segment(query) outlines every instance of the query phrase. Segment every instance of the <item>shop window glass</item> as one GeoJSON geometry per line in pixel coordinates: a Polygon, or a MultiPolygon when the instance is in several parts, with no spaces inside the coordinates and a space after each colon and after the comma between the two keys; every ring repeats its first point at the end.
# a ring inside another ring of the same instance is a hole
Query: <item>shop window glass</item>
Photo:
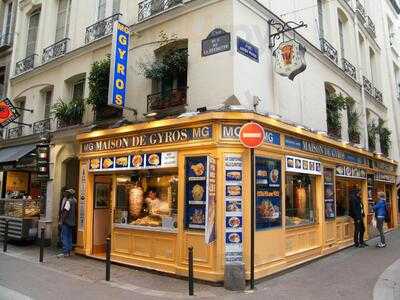
{"type": "Polygon", "coordinates": [[[311,224],[315,223],[315,177],[307,174],[286,174],[286,226],[295,226],[311,224]]]}
{"type": "Polygon", "coordinates": [[[352,190],[355,189],[361,190],[361,185],[358,181],[350,180],[342,180],[338,179],[336,182],[336,209],[337,215],[338,217],[349,216],[350,212],[350,195],[352,190]]]}
{"type": "Polygon", "coordinates": [[[336,196],[337,194],[336,202],[336,206],[337,216],[339,217],[344,216],[348,216],[349,214],[349,190],[348,185],[346,181],[338,180],[337,179],[336,186],[336,196]]]}
{"type": "Polygon", "coordinates": [[[120,175],[117,178],[116,203],[114,217],[114,223],[141,226],[160,227],[171,230],[176,228],[178,180],[177,171],[149,171],[138,174],[120,175]]]}

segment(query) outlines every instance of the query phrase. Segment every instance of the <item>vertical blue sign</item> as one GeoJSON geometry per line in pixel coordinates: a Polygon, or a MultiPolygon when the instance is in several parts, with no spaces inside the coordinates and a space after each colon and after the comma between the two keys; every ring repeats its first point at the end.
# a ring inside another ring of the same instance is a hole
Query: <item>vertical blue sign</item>
{"type": "Polygon", "coordinates": [[[129,39],[130,38],[129,31],[129,27],[119,22],[115,22],[114,25],[113,39],[111,59],[110,73],[110,77],[109,94],[108,104],[120,108],[124,108],[126,100],[127,71],[128,65],[129,39]]]}

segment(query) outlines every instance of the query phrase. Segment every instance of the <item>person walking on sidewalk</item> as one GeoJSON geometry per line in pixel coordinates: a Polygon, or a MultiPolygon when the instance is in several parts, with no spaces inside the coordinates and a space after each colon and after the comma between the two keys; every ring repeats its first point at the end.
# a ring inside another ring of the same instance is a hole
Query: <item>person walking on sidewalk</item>
{"type": "Polygon", "coordinates": [[[72,189],[66,190],[66,200],[62,208],[62,215],[61,220],[62,224],[61,227],[61,237],[63,252],[62,254],[58,255],[58,257],[67,257],[71,255],[72,247],[72,236],[73,228],[76,224],[76,216],[75,218],[76,204],[77,202],[74,196],[76,192],[72,189]]]}
{"type": "Polygon", "coordinates": [[[380,248],[386,247],[385,237],[384,234],[383,229],[384,221],[388,219],[388,215],[386,201],[386,196],[384,192],[379,192],[378,195],[378,199],[376,203],[373,208],[375,213],[375,216],[377,224],[377,228],[379,232],[380,236],[380,241],[376,246],[380,248]]]}
{"type": "Polygon", "coordinates": [[[361,194],[360,189],[354,188],[350,193],[350,215],[354,220],[354,246],[363,248],[369,245],[364,242],[364,235],[365,231],[364,220],[363,220],[365,216],[363,204],[361,200],[361,194]]]}

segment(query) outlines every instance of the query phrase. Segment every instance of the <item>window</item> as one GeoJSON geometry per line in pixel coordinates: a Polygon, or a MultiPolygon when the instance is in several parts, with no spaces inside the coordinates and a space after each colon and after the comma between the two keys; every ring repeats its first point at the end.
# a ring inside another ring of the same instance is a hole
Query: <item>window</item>
{"type": "Polygon", "coordinates": [[[59,0],[58,5],[57,21],[55,42],[56,41],[57,42],[67,37],[68,33],[70,8],[70,0],[59,0]]]}
{"type": "Polygon", "coordinates": [[[29,19],[28,35],[27,40],[26,57],[28,57],[34,54],[35,54],[36,48],[37,36],[39,24],[40,16],[40,10],[33,12],[29,19]]]}
{"type": "Polygon", "coordinates": [[[120,13],[120,0],[113,0],[112,14],[114,15],[120,13]]]}
{"type": "Polygon", "coordinates": [[[370,52],[369,57],[370,55],[370,66],[371,78],[372,82],[376,85],[376,79],[378,78],[376,66],[376,60],[375,53],[370,47],[370,52]]]}
{"type": "Polygon", "coordinates": [[[315,177],[307,174],[300,174],[286,173],[286,226],[295,226],[311,224],[315,222],[315,177]]]}
{"type": "Polygon", "coordinates": [[[12,15],[12,10],[13,8],[12,3],[11,1],[6,4],[5,15],[4,25],[3,38],[1,42],[5,44],[10,43],[11,39],[11,33],[12,15]]]}
{"type": "Polygon", "coordinates": [[[18,122],[23,123],[24,119],[24,113],[25,105],[26,101],[24,100],[20,100],[16,102],[15,105],[17,108],[21,108],[22,109],[18,109],[18,111],[20,115],[18,119],[18,122]]]}
{"type": "Polygon", "coordinates": [[[97,19],[100,20],[105,19],[106,11],[106,0],[98,0],[97,15],[97,19]]]}
{"type": "Polygon", "coordinates": [[[353,180],[349,180],[337,179],[336,182],[336,211],[337,217],[349,216],[350,210],[350,197],[351,191],[357,189],[361,189],[361,183],[357,181],[353,180]]]}
{"type": "Polygon", "coordinates": [[[44,94],[45,105],[44,118],[45,119],[49,119],[50,117],[51,110],[52,94],[52,90],[47,90],[44,94]]]}
{"type": "MultiPolygon", "coordinates": [[[[133,173],[129,175],[118,175],[117,180],[116,201],[114,215],[114,223],[121,224],[127,224],[139,226],[161,227],[167,230],[174,230],[177,226],[177,206],[178,184],[177,170],[149,170],[143,173],[133,173]]],[[[127,157],[116,158],[115,164],[127,164],[127,157]]],[[[133,163],[141,163],[138,159],[142,159],[141,155],[132,156],[133,163]]],[[[106,162],[103,157],[103,164],[106,162]]]]}
{"type": "Polygon", "coordinates": [[[323,14],[323,5],[322,0],[317,0],[318,16],[319,34],[319,38],[324,38],[324,28],[323,21],[324,23],[323,14]]]}
{"type": "Polygon", "coordinates": [[[343,22],[339,19],[338,21],[339,29],[340,45],[341,57],[342,59],[345,58],[344,41],[343,22]]]}
{"type": "Polygon", "coordinates": [[[6,95],[6,85],[5,74],[6,68],[7,67],[3,66],[1,67],[0,68],[0,97],[5,97],[6,95]]]}
{"type": "Polygon", "coordinates": [[[85,80],[83,79],[78,81],[73,84],[72,95],[72,99],[83,99],[84,97],[85,84],[85,80]]]}

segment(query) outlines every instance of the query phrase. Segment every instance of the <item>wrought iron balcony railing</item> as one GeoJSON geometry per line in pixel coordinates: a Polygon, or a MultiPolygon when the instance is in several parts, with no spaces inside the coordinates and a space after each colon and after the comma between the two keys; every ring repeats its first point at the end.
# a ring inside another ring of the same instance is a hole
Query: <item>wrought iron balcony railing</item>
{"type": "Polygon", "coordinates": [[[86,28],[85,41],[86,44],[90,43],[96,40],[109,35],[112,34],[113,30],[113,26],[115,21],[118,21],[121,14],[118,13],[111,16],[107,18],[97,22],[94,24],[86,28]]]}
{"type": "Polygon", "coordinates": [[[42,63],[46,63],[58,57],[62,56],[67,52],[67,48],[69,39],[65,38],[48,47],[43,50],[42,61],[42,63]]]}
{"type": "Polygon", "coordinates": [[[183,3],[183,0],[145,0],[139,3],[138,12],[138,21],[140,22],[150,17],[160,13],[166,10],[183,3]]]}
{"type": "Polygon", "coordinates": [[[367,16],[366,19],[366,21],[365,26],[367,30],[370,34],[371,36],[375,38],[376,36],[376,28],[374,23],[370,17],[371,16],[367,16]]]}
{"type": "Polygon", "coordinates": [[[15,74],[16,75],[18,75],[31,70],[34,68],[35,64],[35,57],[38,55],[34,54],[33,54],[20,61],[16,63],[15,74]]]}
{"type": "Polygon", "coordinates": [[[381,103],[383,103],[383,96],[382,92],[375,87],[374,88],[374,96],[375,100],[381,103]]]}
{"type": "Polygon", "coordinates": [[[72,121],[68,122],[62,121],[58,119],[57,118],[56,127],[57,129],[61,129],[74,126],[78,125],[82,123],[82,121],[72,121]]]}
{"type": "Polygon", "coordinates": [[[6,139],[12,139],[21,137],[23,133],[23,126],[18,126],[16,127],[8,128],[6,132],[6,139]]]}
{"type": "Polygon", "coordinates": [[[336,49],[326,40],[323,38],[320,39],[321,45],[321,51],[332,61],[337,64],[338,62],[338,53],[336,49]]]}
{"type": "Polygon", "coordinates": [[[344,58],[342,60],[343,66],[343,70],[347,75],[351,77],[355,80],[357,80],[357,74],[356,67],[349,62],[349,61],[344,58]]]}
{"type": "Polygon", "coordinates": [[[33,134],[39,134],[47,132],[49,132],[51,128],[51,119],[45,119],[34,123],[33,126],[33,134]]]}
{"type": "Polygon", "coordinates": [[[369,94],[370,96],[374,97],[374,88],[371,81],[366,78],[367,77],[363,76],[363,85],[365,92],[369,94]]]}
{"type": "Polygon", "coordinates": [[[183,106],[187,105],[187,87],[175,89],[171,90],[153,94],[147,96],[147,111],[150,112],[164,110],[171,108],[183,106]]]}
{"type": "Polygon", "coordinates": [[[365,24],[366,18],[366,11],[364,7],[359,0],[356,0],[356,11],[357,15],[363,24],[364,22],[365,24]]]}

